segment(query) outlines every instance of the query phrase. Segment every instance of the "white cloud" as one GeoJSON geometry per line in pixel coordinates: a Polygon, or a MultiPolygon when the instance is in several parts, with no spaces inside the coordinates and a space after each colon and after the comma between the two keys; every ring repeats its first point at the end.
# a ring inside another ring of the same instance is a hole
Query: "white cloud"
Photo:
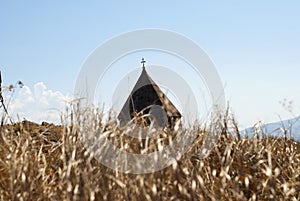
{"type": "MultiPolygon", "coordinates": [[[[34,85],[33,89],[26,86],[20,89],[16,89],[15,93],[13,94],[9,103],[8,104],[8,110],[11,117],[16,121],[25,119],[39,123],[43,121],[54,123],[60,123],[60,115],[64,110],[67,102],[71,100],[71,96],[65,95],[58,91],[53,91],[47,88],[43,82],[39,82],[34,85]]],[[[11,95],[9,92],[5,94],[6,103],[7,103],[11,95]]]]}

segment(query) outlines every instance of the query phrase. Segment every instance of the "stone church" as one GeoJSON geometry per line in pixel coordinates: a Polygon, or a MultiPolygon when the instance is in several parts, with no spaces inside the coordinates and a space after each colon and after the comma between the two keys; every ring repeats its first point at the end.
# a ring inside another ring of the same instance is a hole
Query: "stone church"
{"type": "Polygon", "coordinates": [[[118,116],[119,121],[121,126],[125,125],[131,121],[143,126],[149,126],[154,121],[159,127],[172,129],[179,120],[180,122],[182,116],[178,110],[174,105],[162,91],[149,75],[145,68],[145,61],[146,60],[142,59],[142,72],[129,96],[126,101],[121,111],[118,116]]]}

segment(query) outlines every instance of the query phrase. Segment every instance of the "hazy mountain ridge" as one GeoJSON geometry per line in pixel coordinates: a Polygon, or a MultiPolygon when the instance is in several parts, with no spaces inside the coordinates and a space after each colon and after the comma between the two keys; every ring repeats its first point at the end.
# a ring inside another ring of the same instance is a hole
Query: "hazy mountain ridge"
{"type": "Polygon", "coordinates": [[[289,138],[290,137],[294,138],[295,140],[300,141],[300,116],[294,118],[271,123],[264,124],[253,126],[255,127],[248,128],[242,131],[243,135],[246,136],[252,137],[252,136],[255,130],[260,136],[270,136],[283,137],[285,136],[289,138]]]}

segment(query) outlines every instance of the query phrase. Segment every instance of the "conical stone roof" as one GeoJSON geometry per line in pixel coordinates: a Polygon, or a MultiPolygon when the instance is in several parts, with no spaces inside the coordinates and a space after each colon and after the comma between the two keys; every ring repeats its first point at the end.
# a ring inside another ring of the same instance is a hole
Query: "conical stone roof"
{"type": "MultiPolygon", "coordinates": [[[[156,83],[152,79],[146,71],[143,65],[143,70],[134,87],[126,101],[118,117],[119,121],[120,119],[120,124],[123,125],[127,124],[136,114],[140,113],[144,114],[148,114],[152,106],[160,106],[164,111],[169,121],[176,120],[181,118],[181,114],[174,105],[168,98],[160,89],[156,83]]],[[[169,127],[173,123],[169,122],[169,127]]]]}

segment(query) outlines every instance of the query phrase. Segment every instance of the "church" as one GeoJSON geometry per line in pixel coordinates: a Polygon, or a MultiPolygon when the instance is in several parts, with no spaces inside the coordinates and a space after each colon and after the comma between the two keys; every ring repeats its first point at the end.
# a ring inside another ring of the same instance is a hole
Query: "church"
{"type": "Polygon", "coordinates": [[[145,68],[145,61],[146,60],[142,59],[142,71],[137,81],[118,116],[119,121],[121,126],[125,125],[131,121],[134,122],[140,126],[146,127],[153,123],[162,128],[173,129],[175,125],[181,121],[182,116],[178,110],[165,94],[161,90],[158,86],[153,80],[147,72],[145,68]]]}

